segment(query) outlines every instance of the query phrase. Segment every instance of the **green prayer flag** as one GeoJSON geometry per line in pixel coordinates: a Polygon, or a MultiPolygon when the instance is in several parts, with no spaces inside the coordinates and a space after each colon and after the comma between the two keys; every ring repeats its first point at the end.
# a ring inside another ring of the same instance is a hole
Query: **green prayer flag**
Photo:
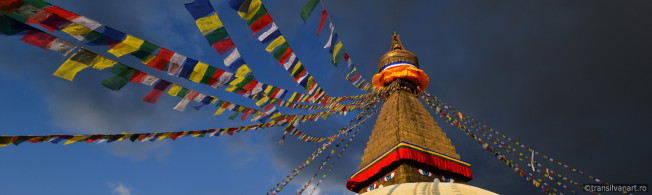
{"type": "Polygon", "coordinates": [[[305,23],[307,19],[311,14],[315,8],[316,6],[319,2],[319,0],[309,0],[306,4],[302,9],[301,12],[301,16],[304,22],[305,23]]]}
{"type": "Polygon", "coordinates": [[[31,29],[31,27],[10,18],[6,16],[0,15],[0,34],[7,35],[14,35],[22,32],[28,29],[31,29]]]}
{"type": "Polygon", "coordinates": [[[210,45],[212,45],[228,37],[228,33],[226,31],[224,27],[222,27],[218,29],[205,36],[205,37],[210,45]]]}
{"type": "Polygon", "coordinates": [[[154,53],[155,50],[160,47],[146,41],[139,47],[139,49],[135,52],[131,53],[131,55],[132,55],[140,59],[140,60],[144,60],[154,53]]]}
{"type": "Polygon", "coordinates": [[[119,63],[119,64],[115,65],[110,71],[116,75],[103,81],[102,80],[102,85],[114,91],[118,91],[119,90],[129,82],[134,73],[134,69],[132,68],[119,63]]]}
{"type": "Polygon", "coordinates": [[[212,66],[208,66],[208,67],[203,77],[200,82],[200,83],[204,84],[208,84],[217,70],[217,68],[212,66]]]}
{"type": "Polygon", "coordinates": [[[280,59],[287,50],[289,48],[289,44],[287,42],[283,43],[273,54],[273,57],[278,60],[280,59]]]}
{"type": "Polygon", "coordinates": [[[302,71],[303,73],[304,68],[305,67],[301,66],[296,69],[298,70],[294,72],[293,71],[292,76],[295,77],[299,76],[302,71]]]}
{"type": "Polygon", "coordinates": [[[333,63],[336,67],[338,63],[342,58],[343,56],[346,52],[345,53],[345,48],[341,48],[340,50],[335,57],[333,63]]]}
{"type": "Polygon", "coordinates": [[[239,88],[242,89],[251,82],[255,79],[252,74],[249,74],[243,81],[235,85],[239,88]]]}
{"type": "Polygon", "coordinates": [[[260,8],[252,18],[247,21],[247,25],[250,26],[263,16],[268,13],[266,9],[265,8],[261,6],[260,8]]]}
{"type": "Polygon", "coordinates": [[[17,136],[18,138],[12,143],[17,146],[21,143],[25,141],[26,141],[32,137],[29,136],[17,136]]]}
{"type": "Polygon", "coordinates": [[[182,97],[182,98],[186,96],[189,92],[190,90],[186,88],[184,88],[182,87],[177,94],[177,97],[182,97]]]}
{"type": "Polygon", "coordinates": [[[32,5],[38,8],[42,8],[41,9],[45,7],[52,5],[48,3],[41,0],[22,0],[22,1],[32,5]]]}

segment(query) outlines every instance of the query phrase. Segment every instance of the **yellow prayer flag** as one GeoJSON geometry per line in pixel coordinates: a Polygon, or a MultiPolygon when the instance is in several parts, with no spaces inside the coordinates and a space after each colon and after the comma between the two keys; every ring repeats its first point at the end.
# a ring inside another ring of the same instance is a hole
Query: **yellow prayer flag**
{"type": "Polygon", "coordinates": [[[333,55],[333,59],[335,59],[338,53],[342,46],[342,45],[341,41],[337,43],[334,48],[333,55]]]}
{"type": "Polygon", "coordinates": [[[300,60],[295,66],[293,70],[292,71],[293,76],[302,66],[302,64],[300,60]]]}
{"type": "Polygon", "coordinates": [[[273,41],[266,47],[266,51],[271,52],[277,47],[286,42],[285,37],[281,35],[273,41]]]}
{"type": "Polygon", "coordinates": [[[86,136],[82,135],[76,135],[74,136],[65,142],[63,145],[67,145],[73,143],[74,143],[82,139],[86,138],[86,136]]]}
{"type": "MultiPolygon", "coordinates": [[[[239,11],[238,13],[242,19],[248,20],[252,18],[257,12],[261,7],[262,3],[260,0],[252,0],[250,4],[249,5],[248,11],[247,13],[241,12],[239,11]]],[[[242,4],[245,5],[247,4],[242,4]]]]}
{"type": "Polygon", "coordinates": [[[256,102],[256,105],[259,106],[268,101],[270,99],[266,96],[263,96],[260,100],[256,102]]]}
{"type": "Polygon", "coordinates": [[[223,27],[223,25],[218,16],[215,12],[214,14],[201,18],[199,18],[196,22],[197,26],[202,34],[203,35],[205,35],[219,28],[223,27]]]}
{"type": "Polygon", "coordinates": [[[194,68],[194,69],[189,79],[190,80],[195,82],[198,83],[202,80],[203,77],[206,72],[209,65],[205,63],[201,62],[198,62],[194,68]]]}
{"type": "Polygon", "coordinates": [[[102,56],[98,56],[98,57],[93,64],[93,68],[101,70],[107,68],[114,66],[117,62],[108,58],[102,56]]]}
{"type": "Polygon", "coordinates": [[[74,23],[73,23],[69,25],[60,30],[78,39],[79,40],[83,40],[85,36],[86,35],[92,31],[92,30],[81,25],[74,23]]]}
{"type": "Polygon", "coordinates": [[[238,87],[234,85],[238,83],[237,82],[239,82],[243,80],[245,78],[240,77],[242,78],[238,78],[233,81],[232,82],[230,86],[225,89],[227,91],[231,92],[235,92],[238,88],[238,87]],[[235,84],[232,83],[236,82],[235,84]]]}
{"type": "Polygon", "coordinates": [[[72,58],[80,54],[74,54],[67,60],[57,69],[53,75],[72,81],[77,73],[82,70],[90,66],[92,62],[88,64],[81,63],[77,61],[72,60],[72,58]]]}
{"type": "Polygon", "coordinates": [[[125,136],[120,137],[118,140],[119,141],[121,141],[125,139],[130,137],[130,136],[134,134],[124,132],[120,133],[125,136]]]}
{"type": "Polygon", "coordinates": [[[178,93],[182,87],[178,85],[174,84],[173,85],[167,93],[172,96],[177,96],[178,93]]]}
{"type": "Polygon", "coordinates": [[[238,69],[235,76],[239,78],[243,78],[244,77],[248,74],[251,73],[251,69],[245,64],[244,64],[239,68],[238,69]]]}
{"type": "Polygon", "coordinates": [[[144,40],[140,39],[137,38],[128,34],[127,34],[125,39],[120,43],[119,43],[113,47],[109,50],[107,52],[112,54],[116,56],[116,57],[120,57],[127,54],[137,51],[141,46],[144,42],[144,40]]]}
{"type": "Polygon", "coordinates": [[[265,94],[269,94],[270,93],[273,88],[274,90],[274,87],[270,85],[268,85],[264,91],[265,94]]]}
{"type": "Polygon", "coordinates": [[[220,115],[225,111],[225,107],[221,107],[214,113],[214,117],[216,115],[220,115]]]}
{"type": "Polygon", "coordinates": [[[158,140],[162,140],[169,137],[170,136],[174,134],[174,132],[165,132],[167,133],[163,133],[159,138],[156,139],[158,140]]]}

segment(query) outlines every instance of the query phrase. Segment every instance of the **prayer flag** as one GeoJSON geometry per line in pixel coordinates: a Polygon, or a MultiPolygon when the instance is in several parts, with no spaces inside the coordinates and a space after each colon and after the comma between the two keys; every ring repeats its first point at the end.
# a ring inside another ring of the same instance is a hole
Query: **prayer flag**
{"type": "Polygon", "coordinates": [[[194,59],[188,58],[187,58],[183,65],[181,70],[178,76],[182,78],[184,78],[189,79],[195,67],[195,66],[200,62],[194,59]]]}
{"type": "Polygon", "coordinates": [[[266,47],[266,51],[268,52],[272,52],[275,48],[281,45],[286,42],[285,38],[281,35],[273,41],[266,47]]]}
{"type": "MultiPolygon", "coordinates": [[[[250,1],[251,2],[247,5],[246,3],[242,3],[238,10],[238,15],[239,13],[240,17],[246,20],[248,20],[252,18],[258,10],[262,7],[262,3],[261,0],[250,0],[250,1]]],[[[245,0],[245,2],[248,1],[249,1],[249,0],[245,0]]]]}
{"type": "Polygon", "coordinates": [[[325,9],[322,11],[322,15],[319,27],[317,36],[319,36],[324,24],[325,20],[326,19],[328,15],[325,9]]]}
{"type": "Polygon", "coordinates": [[[58,38],[56,38],[51,44],[49,50],[58,52],[59,53],[64,56],[66,56],[72,51],[78,47],[74,45],[74,44],[58,38]]]}
{"type": "Polygon", "coordinates": [[[254,34],[258,33],[260,31],[271,23],[274,22],[269,14],[266,14],[252,24],[251,23],[250,28],[254,34]]]}
{"type": "Polygon", "coordinates": [[[170,82],[163,80],[159,80],[159,81],[153,88],[143,99],[143,101],[148,102],[153,104],[157,102],[157,101],[163,93],[171,84],[170,82]]]}
{"type": "Polygon", "coordinates": [[[160,71],[164,70],[167,65],[174,54],[175,52],[168,50],[164,48],[161,48],[159,51],[158,55],[153,59],[147,63],[146,62],[147,65],[160,71]]]}
{"type": "Polygon", "coordinates": [[[309,0],[306,4],[302,9],[300,14],[304,22],[305,23],[307,19],[311,14],[313,10],[314,10],[316,6],[319,2],[319,0],[309,0]]]}
{"type": "Polygon", "coordinates": [[[159,48],[159,47],[153,44],[146,41],[144,41],[144,42],[137,51],[130,54],[142,60],[143,62],[143,63],[147,64],[146,60],[150,57],[155,50],[159,48]]]}
{"type": "Polygon", "coordinates": [[[281,35],[279,30],[278,29],[278,28],[274,22],[272,22],[272,26],[266,31],[259,36],[258,39],[260,41],[264,44],[268,43],[268,42],[277,38],[281,35]]]}
{"type": "Polygon", "coordinates": [[[57,38],[49,34],[39,30],[34,29],[36,30],[31,30],[26,33],[21,40],[22,41],[31,45],[47,50],[49,49],[52,42],[57,38]]]}
{"type": "Polygon", "coordinates": [[[206,16],[213,12],[214,12],[214,10],[209,0],[195,0],[194,2],[188,3],[184,5],[187,10],[192,16],[195,20],[197,20],[206,16]]]}
{"type": "Polygon", "coordinates": [[[68,20],[73,20],[80,17],[79,15],[73,13],[63,9],[57,6],[49,6],[51,7],[47,7],[43,8],[43,10],[57,15],[58,16],[68,20]]]}
{"type": "Polygon", "coordinates": [[[196,24],[202,34],[203,35],[207,35],[207,34],[216,30],[223,27],[223,24],[216,13],[213,13],[213,14],[200,18],[196,20],[196,24]]]}
{"type": "Polygon", "coordinates": [[[79,53],[74,54],[59,67],[53,75],[72,81],[77,73],[78,72],[92,65],[98,55],[87,50],[83,49],[78,52],[79,53]]]}
{"type": "Polygon", "coordinates": [[[229,36],[224,27],[223,27],[213,31],[207,35],[205,37],[210,45],[212,45],[228,37],[229,36]]]}
{"type": "Polygon", "coordinates": [[[189,80],[194,81],[192,82],[200,83],[209,65],[202,62],[198,62],[195,66],[191,75],[190,76],[189,80]]]}
{"type": "Polygon", "coordinates": [[[184,61],[188,58],[184,56],[177,53],[175,53],[170,60],[170,62],[168,66],[168,70],[167,71],[168,75],[175,75],[179,70],[184,61]]]}
{"type": "Polygon", "coordinates": [[[116,56],[116,57],[120,57],[126,54],[128,54],[136,51],[139,50],[140,46],[143,45],[144,41],[133,36],[127,34],[125,39],[121,42],[112,47],[107,52],[112,54],[116,56]]]}
{"type": "Polygon", "coordinates": [[[224,39],[212,45],[213,48],[221,55],[222,55],[232,49],[236,47],[235,46],[231,38],[230,37],[228,38],[224,39]]]}
{"type": "Polygon", "coordinates": [[[334,41],[333,39],[335,35],[335,40],[337,36],[336,32],[335,34],[334,32],[334,28],[331,21],[330,23],[329,21],[329,27],[331,31],[331,33],[327,43],[326,44],[323,48],[327,48],[331,47],[331,46],[334,41]]]}
{"type": "Polygon", "coordinates": [[[102,85],[112,90],[116,91],[120,89],[128,83],[133,75],[135,70],[122,64],[118,64],[112,68],[111,71],[112,73],[116,74],[116,75],[103,81],[102,80],[102,85]]]}
{"type": "Polygon", "coordinates": [[[9,35],[14,35],[22,32],[29,29],[34,29],[34,28],[30,26],[23,23],[19,22],[4,15],[0,15],[0,34],[9,35]]]}

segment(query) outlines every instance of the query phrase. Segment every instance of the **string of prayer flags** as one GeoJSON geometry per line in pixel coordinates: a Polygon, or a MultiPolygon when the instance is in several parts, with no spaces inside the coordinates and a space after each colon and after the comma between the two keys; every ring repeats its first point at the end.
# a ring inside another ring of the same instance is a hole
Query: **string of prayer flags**
{"type": "MultiPolygon", "coordinates": [[[[217,51],[221,55],[231,50],[231,52],[224,60],[224,64],[232,71],[237,71],[235,79],[230,83],[231,87],[227,88],[227,91],[235,92],[241,89],[252,92],[252,94],[256,94],[264,89],[268,85],[259,82],[251,75],[251,71],[246,64],[235,46],[233,45],[217,51]]],[[[186,8],[196,20],[198,28],[205,36],[210,30],[223,29],[222,23],[209,2],[205,0],[199,0],[189,4],[186,4],[186,8]],[[209,28],[212,24],[217,24],[209,28]]],[[[273,57],[280,63],[283,63],[293,56],[293,52],[282,36],[279,36],[273,43],[268,51],[272,52],[276,47],[280,47],[273,53],[273,57]]],[[[271,23],[271,18],[264,7],[260,7],[256,8],[256,13],[248,19],[248,24],[255,33],[256,33],[271,23]]],[[[314,92],[319,86],[314,84],[314,80],[305,73],[298,78],[300,86],[308,87],[308,93],[314,92]]],[[[225,29],[223,30],[226,35],[225,38],[231,42],[225,29]]]]}
{"type": "MultiPolygon", "coordinates": [[[[141,62],[158,70],[165,71],[171,75],[177,74],[181,68],[181,64],[187,60],[188,58],[166,49],[157,46],[146,41],[141,42],[136,38],[111,28],[105,27],[102,32],[94,31],[104,25],[90,19],[72,13],[59,8],[50,10],[57,10],[50,14],[54,14],[67,19],[73,19],[72,23],[64,26],[57,30],[65,31],[66,27],[74,27],[83,31],[88,34],[81,33],[77,34],[69,34],[74,37],[76,35],[83,35],[91,45],[96,44],[109,44],[113,54],[117,56],[129,54],[142,60],[141,62]],[[153,54],[158,50],[158,55],[153,54]],[[124,48],[129,51],[123,51],[124,48]],[[137,50],[133,51],[137,46],[137,50]]],[[[202,77],[201,72],[193,71],[191,75],[196,74],[193,78],[194,82],[209,83],[214,88],[218,88],[232,80],[232,73],[226,72],[222,72],[218,69],[213,69],[208,67],[202,77]],[[215,70],[214,77],[209,77],[211,70],[215,70]]],[[[102,82],[104,85],[113,90],[118,90],[123,86],[130,81],[138,82],[133,79],[135,70],[122,66],[111,70],[117,75],[102,82]]],[[[265,86],[258,82],[250,88],[263,90],[265,86]]],[[[313,91],[320,92],[321,88],[314,87],[317,85],[312,85],[313,91]]],[[[145,82],[150,80],[140,80],[140,82],[145,82]]],[[[50,9],[55,7],[46,7],[50,9]]],[[[141,75],[141,72],[135,75],[141,75]]],[[[139,79],[144,77],[135,77],[139,79]]],[[[148,83],[153,85],[153,82],[148,83]]],[[[239,89],[238,93],[242,92],[239,89]]],[[[307,109],[307,106],[302,107],[307,109]]],[[[7,25],[11,27],[14,25],[7,25]]]]}
{"type": "MultiPolygon", "coordinates": [[[[322,11],[322,16],[320,20],[320,24],[317,32],[317,36],[319,36],[323,28],[326,19],[328,18],[329,22],[329,27],[331,32],[327,42],[324,46],[324,48],[329,48],[329,52],[332,56],[332,64],[337,67],[337,65],[342,58],[343,57],[347,63],[349,69],[354,69],[355,67],[353,63],[345,49],[341,41],[337,41],[339,36],[334,27],[332,21],[328,15],[325,7],[322,11]]],[[[317,4],[318,0],[309,0],[301,11],[301,15],[304,23],[317,4]]],[[[353,85],[362,90],[367,91],[371,89],[370,84],[366,84],[366,81],[362,84],[351,81],[353,85]]],[[[347,80],[349,80],[347,74],[347,80]]]]}
{"type": "MultiPolygon", "coordinates": [[[[317,157],[328,147],[329,147],[336,138],[341,134],[345,132],[350,132],[354,128],[363,125],[366,120],[376,113],[376,111],[370,112],[371,106],[365,108],[365,110],[361,112],[345,126],[334,136],[328,139],[329,141],[325,143],[308,157],[308,159],[296,168],[280,182],[275,186],[269,190],[267,194],[276,194],[282,191],[282,189],[298,175],[300,171],[304,169],[308,165],[317,157]]],[[[377,111],[377,106],[373,108],[377,111]]],[[[288,132],[288,129],[285,130],[288,132]]],[[[292,135],[292,132],[289,133],[292,135]]]]}
{"type": "MultiPolygon", "coordinates": [[[[486,143],[492,143],[508,153],[513,153],[513,156],[522,162],[526,163],[534,170],[526,175],[521,166],[516,166],[515,170],[520,176],[524,177],[536,187],[540,187],[544,190],[548,190],[543,187],[554,189],[554,191],[558,191],[552,187],[534,176],[533,172],[540,174],[556,183],[564,189],[568,190],[572,193],[576,192],[568,186],[564,185],[559,181],[550,176],[551,174],[555,175],[561,180],[568,182],[569,184],[581,187],[581,185],[573,180],[563,176],[554,170],[550,170],[537,162],[535,165],[530,162],[534,162],[530,157],[517,150],[517,146],[540,156],[551,162],[564,168],[581,174],[587,176],[583,171],[578,170],[540,153],[512,139],[466,115],[440,100],[426,92],[422,92],[421,96],[432,108],[441,118],[464,131],[482,144],[484,148],[491,152],[494,152],[499,159],[512,166],[516,163],[509,159],[509,155],[502,155],[486,143]],[[486,137],[486,141],[478,138],[467,129],[474,129],[478,133],[486,137]],[[493,134],[503,137],[512,143],[516,144],[516,147],[512,147],[495,136],[493,134]],[[547,171],[541,171],[544,167],[547,171]],[[535,166],[540,168],[542,169],[535,169],[535,166]]],[[[589,180],[601,183],[605,182],[588,175],[589,180]]],[[[524,170],[529,171],[529,168],[524,170]]]]}
{"type": "MultiPolygon", "coordinates": [[[[225,133],[232,135],[237,132],[262,129],[274,126],[284,125],[284,123],[271,122],[260,124],[236,127],[214,129],[168,132],[138,133],[103,134],[87,135],[43,135],[39,136],[35,135],[19,136],[10,136],[4,135],[0,136],[0,147],[7,146],[11,144],[18,146],[26,141],[34,143],[50,142],[55,144],[63,142],[66,145],[74,143],[100,143],[104,142],[109,143],[128,140],[132,142],[160,141],[166,139],[176,140],[176,139],[184,137],[207,137],[205,136],[211,137],[218,136],[225,133]]],[[[324,142],[327,138],[322,138],[313,141],[320,142],[324,142]]],[[[302,131],[298,136],[305,135],[302,131]]]]}
{"type": "Polygon", "coordinates": [[[66,56],[72,51],[77,48],[75,45],[64,40],[56,37],[37,29],[27,25],[8,17],[4,15],[0,15],[0,33],[4,35],[18,35],[22,34],[23,36],[20,40],[26,43],[40,48],[45,50],[49,50],[57,52],[62,55],[66,56]]]}
{"type": "MultiPolygon", "coordinates": [[[[264,28],[269,28],[258,37],[258,40],[267,45],[265,50],[271,54],[288,73],[290,73],[298,84],[304,88],[310,95],[314,95],[321,88],[315,81],[312,75],[307,72],[279,30],[277,26],[273,21],[271,17],[267,18],[269,14],[260,0],[230,0],[229,4],[233,9],[237,11],[241,18],[247,20],[254,34],[256,34],[264,28]],[[263,20],[260,18],[265,18],[265,22],[259,23],[258,21],[263,20]]],[[[317,101],[317,99],[312,100],[317,101]]]]}

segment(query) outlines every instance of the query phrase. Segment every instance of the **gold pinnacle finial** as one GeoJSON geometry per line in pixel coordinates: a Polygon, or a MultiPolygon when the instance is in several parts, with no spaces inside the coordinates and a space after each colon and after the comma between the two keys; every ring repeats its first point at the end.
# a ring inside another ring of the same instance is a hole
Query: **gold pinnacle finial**
{"type": "Polygon", "coordinates": [[[380,58],[378,65],[378,73],[386,66],[392,63],[399,62],[405,62],[410,63],[414,65],[418,68],[419,67],[418,63],[418,59],[416,55],[406,50],[400,40],[398,33],[394,32],[394,34],[392,37],[392,42],[390,46],[390,50],[380,58]]]}
{"type": "Polygon", "coordinates": [[[404,49],[399,37],[401,36],[396,33],[395,31],[394,34],[392,38],[392,44],[390,50],[390,51],[397,50],[404,50],[404,49]]]}

